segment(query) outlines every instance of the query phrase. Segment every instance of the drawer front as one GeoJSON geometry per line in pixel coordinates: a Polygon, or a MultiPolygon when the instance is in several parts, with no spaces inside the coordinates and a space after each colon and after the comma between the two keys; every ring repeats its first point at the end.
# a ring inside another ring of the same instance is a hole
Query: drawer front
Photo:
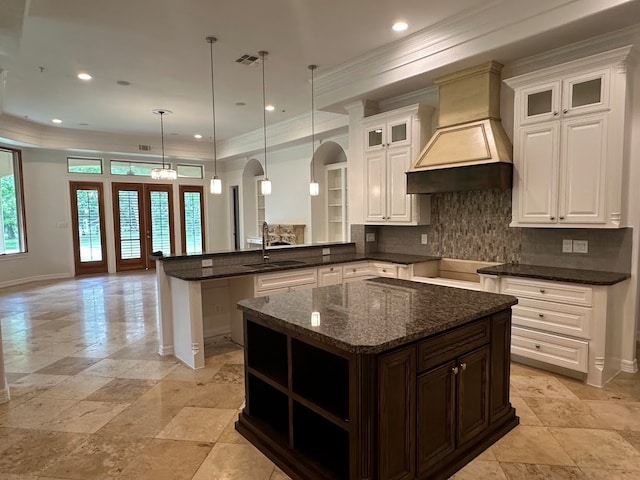
{"type": "Polygon", "coordinates": [[[528,298],[551,301],[583,306],[591,306],[592,302],[592,289],[588,287],[565,283],[555,282],[540,281],[515,277],[503,277],[502,282],[502,293],[513,295],[520,298],[528,298]]]}
{"type": "Polygon", "coordinates": [[[314,286],[317,285],[317,269],[302,269],[275,273],[255,275],[255,291],[258,293],[265,291],[271,292],[277,289],[281,291],[290,287],[302,285],[314,286]]]}
{"type": "Polygon", "coordinates": [[[512,329],[511,352],[513,354],[581,372],[587,372],[588,368],[588,342],[581,340],[572,339],[557,335],[538,332],[515,326],[512,329]]]}
{"type": "Polygon", "coordinates": [[[587,339],[591,338],[592,308],[566,304],[548,302],[523,298],[518,304],[512,307],[512,313],[513,325],[521,326],[587,339]]]}
{"type": "Polygon", "coordinates": [[[348,264],[344,265],[343,270],[343,279],[347,279],[357,277],[370,276],[374,274],[368,262],[355,262],[348,264]]]}
{"type": "Polygon", "coordinates": [[[370,267],[372,274],[382,277],[397,278],[398,274],[398,270],[397,266],[392,264],[386,263],[372,262],[370,267]]]}
{"type": "Polygon", "coordinates": [[[418,371],[424,371],[439,365],[445,362],[453,359],[476,348],[489,343],[490,339],[490,318],[484,318],[471,324],[460,327],[448,332],[423,341],[418,344],[418,371]]]}
{"type": "Polygon", "coordinates": [[[318,268],[318,286],[324,286],[340,284],[342,283],[343,271],[342,266],[330,266],[318,268]]]}

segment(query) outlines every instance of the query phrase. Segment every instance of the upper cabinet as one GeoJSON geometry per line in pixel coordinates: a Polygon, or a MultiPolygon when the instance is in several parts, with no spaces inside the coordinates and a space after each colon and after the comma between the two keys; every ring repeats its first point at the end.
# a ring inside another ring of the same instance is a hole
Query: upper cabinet
{"type": "Polygon", "coordinates": [[[514,149],[513,226],[526,227],[556,227],[617,228],[626,226],[623,205],[625,190],[623,183],[623,171],[626,160],[625,114],[628,110],[627,75],[626,61],[631,47],[625,47],[505,80],[506,84],[514,89],[514,149]]]}
{"type": "Polygon", "coordinates": [[[425,195],[408,195],[406,189],[406,173],[415,157],[420,151],[427,139],[430,127],[430,116],[418,105],[414,105],[368,117],[362,120],[362,129],[364,133],[364,183],[366,187],[365,196],[365,224],[386,224],[409,225],[428,224],[430,216],[430,197],[425,195]]]}

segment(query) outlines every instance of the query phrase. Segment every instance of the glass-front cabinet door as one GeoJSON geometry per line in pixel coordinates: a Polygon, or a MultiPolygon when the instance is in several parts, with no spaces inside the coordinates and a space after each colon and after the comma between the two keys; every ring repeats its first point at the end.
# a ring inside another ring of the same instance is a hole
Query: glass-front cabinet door
{"type": "Polygon", "coordinates": [[[609,69],[597,71],[566,78],[563,83],[563,116],[569,116],[594,112],[609,109],[609,100],[608,95],[609,69]]]}
{"type": "Polygon", "coordinates": [[[365,135],[365,150],[373,150],[385,147],[386,141],[386,134],[385,136],[386,124],[378,124],[380,125],[375,125],[368,128],[365,135]]]}
{"type": "Polygon", "coordinates": [[[560,110],[561,106],[560,97],[560,82],[550,82],[523,89],[521,96],[521,103],[520,110],[521,114],[520,123],[521,125],[552,120],[560,117],[560,110]]]}
{"type": "Polygon", "coordinates": [[[409,145],[411,141],[410,134],[410,117],[399,119],[395,121],[382,122],[374,124],[366,128],[365,141],[365,150],[374,150],[382,148],[387,148],[397,146],[409,145]]]}

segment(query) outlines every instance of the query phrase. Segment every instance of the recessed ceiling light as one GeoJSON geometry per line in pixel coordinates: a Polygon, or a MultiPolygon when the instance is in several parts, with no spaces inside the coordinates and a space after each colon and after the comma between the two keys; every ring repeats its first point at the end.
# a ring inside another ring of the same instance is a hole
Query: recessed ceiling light
{"type": "Polygon", "coordinates": [[[196,134],[195,133],[194,138],[199,139],[203,138],[202,137],[202,135],[200,134],[196,134]]]}
{"type": "Polygon", "coordinates": [[[235,105],[240,107],[245,106],[246,106],[246,103],[244,102],[236,102],[235,105]]]}
{"type": "Polygon", "coordinates": [[[130,84],[130,82],[123,80],[118,80],[116,83],[121,86],[129,86],[130,84]]]}
{"type": "Polygon", "coordinates": [[[92,77],[90,74],[83,72],[82,72],[77,75],[77,76],[79,79],[84,81],[88,81],[92,79],[92,77]]]}
{"type": "Polygon", "coordinates": [[[62,123],[62,120],[57,118],[53,118],[51,121],[54,123],[58,124],[62,123]]]}
{"type": "Polygon", "coordinates": [[[275,107],[272,105],[267,105],[266,107],[265,105],[265,110],[270,112],[275,110],[275,107]]]}
{"type": "Polygon", "coordinates": [[[399,32],[407,30],[408,26],[409,25],[405,22],[401,21],[397,22],[392,26],[393,31],[399,32]]]}

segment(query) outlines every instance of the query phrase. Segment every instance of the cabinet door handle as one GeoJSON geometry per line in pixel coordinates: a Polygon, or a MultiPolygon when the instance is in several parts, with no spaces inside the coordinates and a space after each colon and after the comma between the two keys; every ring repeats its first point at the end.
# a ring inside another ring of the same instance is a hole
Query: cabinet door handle
{"type": "Polygon", "coordinates": [[[545,293],[545,289],[541,288],[540,287],[539,292],[543,294],[545,293]]]}
{"type": "Polygon", "coordinates": [[[467,365],[466,363],[461,363],[460,367],[464,373],[465,369],[466,371],[467,365]]]}
{"type": "Polygon", "coordinates": [[[457,367],[453,367],[452,370],[453,374],[456,375],[459,373],[459,368],[457,367]]]}

